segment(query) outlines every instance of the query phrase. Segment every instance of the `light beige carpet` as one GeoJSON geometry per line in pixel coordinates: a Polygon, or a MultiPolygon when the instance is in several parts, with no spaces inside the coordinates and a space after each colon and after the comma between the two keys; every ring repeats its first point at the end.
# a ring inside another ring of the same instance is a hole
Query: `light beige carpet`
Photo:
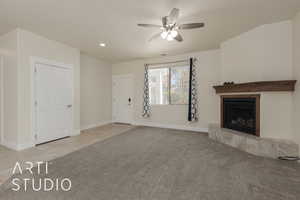
{"type": "MultiPolygon", "coordinates": [[[[155,128],[140,127],[98,143],[92,145],[63,157],[53,160],[49,168],[49,177],[53,179],[63,177],[69,177],[72,182],[72,189],[68,192],[35,192],[31,190],[15,192],[8,188],[11,179],[1,187],[0,199],[9,200],[13,199],[30,200],[68,199],[77,200],[90,199],[113,200],[214,200],[295,200],[300,199],[300,165],[295,163],[257,157],[237,150],[209,139],[206,134],[155,128]]],[[[42,177],[35,175],[35,179],[42,177]]]]}

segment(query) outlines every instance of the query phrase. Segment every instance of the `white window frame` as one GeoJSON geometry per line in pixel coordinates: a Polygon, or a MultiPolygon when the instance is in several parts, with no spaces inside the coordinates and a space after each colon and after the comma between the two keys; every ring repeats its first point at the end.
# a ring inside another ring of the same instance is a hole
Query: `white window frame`
{"type": "MultiPolygon", "coordinates": [[[[151,104],[151,100],[150,103],[150,105],[153,106],[168,106],[172,105],[183,106],[188,105],[188,103],[184,104],[172,104],[171,101],[171,68],[176,67],[188,67],[188,64],[186,63],[183,64],[185,65],[169,65],[157,67],[152,67],[148,69],[149,71],[148,70],[149,74],[151,70],[158,69],[168,69],[169,76],[168,79],[168,86],[169,84],[168,91],[168,103],[166,104],[151,104]]],[[[150,86],[149,88],[149,99],[151,94],[150,91],[150,86]]],[[[150,74],[149,77],[150,79],[150,74]]]]}

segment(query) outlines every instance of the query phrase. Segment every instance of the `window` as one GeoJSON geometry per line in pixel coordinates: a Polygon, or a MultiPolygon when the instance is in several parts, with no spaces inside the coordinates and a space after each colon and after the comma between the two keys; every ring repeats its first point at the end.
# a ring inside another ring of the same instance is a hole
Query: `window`
{"type": "Polygon", "coordinates": [[[171,82],[170,98],[171,104],[188,104],[189,86],[189,67],[185,66],[183,67],[174,67],[170,68],[171,72],[171,79],[170,84],[171,82]]]}
{"type": "Polygon", "coordinates": [[[163,105],[165,104],[169,104],[169,69],[167,68],[160,68],[158,69],[150,69],[149,72],[149,88],[150,104],[159,104],[163,105]]]}
{"type": "Polygon", "coordinates": [[[177,66],[175,67],[171,67],[157,68],[149,69],[149,85],[150,105],[166,105],[170,104],[175,105],[179,105],[188,104],[189,80],[189,66],[177,66]]]}

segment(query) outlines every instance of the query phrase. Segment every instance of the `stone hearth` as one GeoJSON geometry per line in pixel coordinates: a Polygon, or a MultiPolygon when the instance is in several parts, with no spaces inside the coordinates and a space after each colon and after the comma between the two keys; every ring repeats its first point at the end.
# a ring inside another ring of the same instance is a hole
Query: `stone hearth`
{"type": "Polygon", "coordinates": [[[245,134],[240,132],[223,128],[218,124],[211,124],[209,128],[209,138],[228,145],[258,156],[268,157],[273,158],[277,158],[280,156],[299,156],[299,148],[298,144],[290,141],[279,139],[273,139],[257,137],[252,135],[245,134]]]}

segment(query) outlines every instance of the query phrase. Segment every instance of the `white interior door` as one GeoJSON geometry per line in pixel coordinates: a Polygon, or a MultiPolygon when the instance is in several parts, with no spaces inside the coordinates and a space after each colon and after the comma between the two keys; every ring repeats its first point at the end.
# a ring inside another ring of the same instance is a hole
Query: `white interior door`
{"type": "Polygon", "coordinates": [[[36,103],[35,109],[36,115],[36,144],[38,144],[54,140],[68,136],[70,136],[72,129],[72,106],[73,102],[72,87],[72,69],[55,66],[51,65],[43,64],[35,64],[35,93],[36,103]]]}
{"type": "Polygon", "coordinates": [[[127,123],[131,124],[133,121],[133,105],[134,101],[133,96],[133,76],[131,75],[122,75],[120,76],[113,76],[113,120],[116,122],[123,123],[127,123]]]}

